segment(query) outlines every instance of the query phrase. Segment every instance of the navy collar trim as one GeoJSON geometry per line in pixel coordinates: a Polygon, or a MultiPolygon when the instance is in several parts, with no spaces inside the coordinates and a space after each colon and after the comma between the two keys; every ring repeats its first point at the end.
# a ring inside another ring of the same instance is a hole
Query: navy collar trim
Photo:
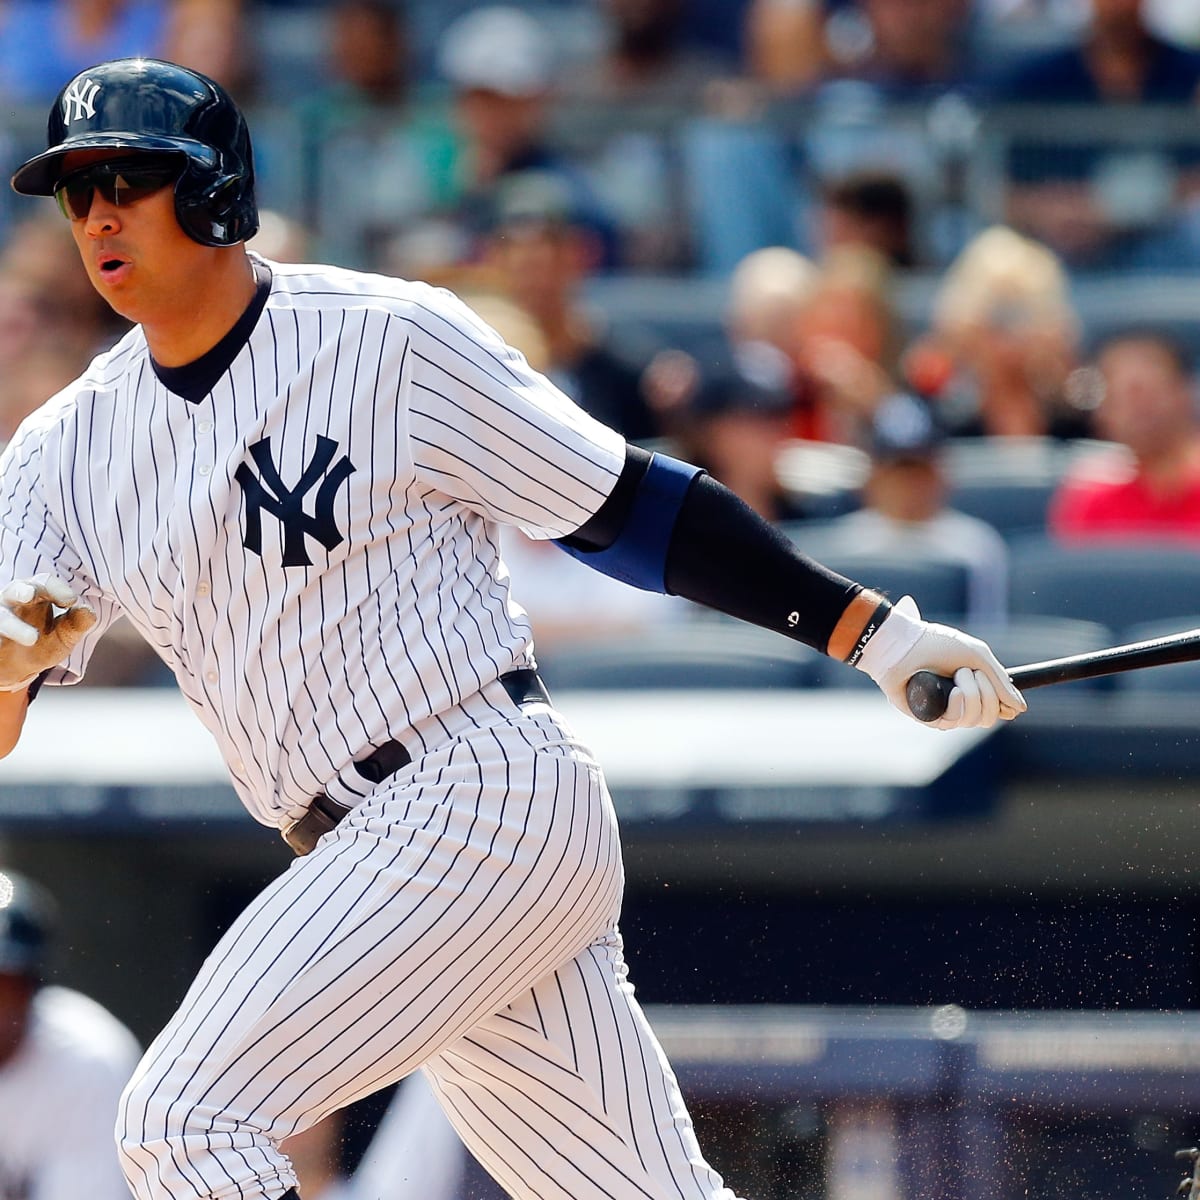
{"type": "Polygon", "coordinates": [[[218,343],[196,360],[178,367],[166,367],[151,359],[152,367],[158,379],[168,390],[193,404],[199,403],[209,394],[249,339],[265,306],[270,291],[272,278],[270,268],[260,260],[253,260],[252,265],[257,281],[255,296],[236,323],[218,343]]]}

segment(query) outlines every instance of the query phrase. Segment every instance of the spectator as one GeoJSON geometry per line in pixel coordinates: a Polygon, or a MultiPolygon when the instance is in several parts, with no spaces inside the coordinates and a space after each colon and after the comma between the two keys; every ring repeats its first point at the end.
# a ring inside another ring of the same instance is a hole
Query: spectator
{"type": "MultiPolygon", "coordinates": [[[[1009,221],[1050,246],[1074,269],[1095,268],[1195,266],[1200,254],[1181,202],[1200,191],[1200,158],[1192,147],[1144,140],[1131,150],[1093,136],[1063,145],[1022,145],[1017,138],[1010,156],[1009,221]]],[[[1065,48],[1036,54],[1018,64],[996,87],[996,99],[1004,103],[1096,105],[1174,104],[1194,105],[1200,97],[1200,53],[1179,47],[1153,33],[1146,19],[1143,0],[1092,0],[1092,18],[1081,39],[1065,48]]]]}
{"type": "Polygon", "coordinates": [[[1065,47],[1037,54],[1017,64],[1000,83],[1001,99],[1037,103],[1196,103],[1200,84],[1200,55],[1171,43],[1153,32],[1145,16],[1145,0],[1091,0],[1091,17],[1081,38],[1065,47]]]}
{"type": "Polygon", "coordinates": [[[0,97],[15,103],[49,104],[63,81],[101,60],[132,55],[160,55],[165,51],[171,0],[9,0],[0,7],[0,97]]]}
{"type": "Polygon", "coordinates": [[[822,250],[845,245],[863,245],[878,251],[896,268],[910,268],[915,265],[916,255],[914,241],[914,200],[910,186],[900,175],[882,170],[863,169],[828,181],[823,188],[819,215],[820,227],[817,240],[822,250]]]}
{"type": "Polygon", "coordinates": [[[1096,357],[1103,395],[1096,413],[1097,432],[1116,445],[1083,462],[1065,479],[1052,499],[1049,515],[1050,530],[1058,539],[1071,542],[1105,538],[1176,538],[1200,543],[1200,424],[1192,364],[1182,348],[1162,333],[1133,331],[1112,337],[1096,357]]]}
{"type": "Polygon", "coordinates": [[[689,268],[693,252],[685,222],[679,221],[682,199],[672,135],[663,136],[642,114],[654,109],[691,113],[700,109],[707,86],[732,71],[734,64],[686,40],[686,10],[683,0],[593,0],[606,19],[605,37],[597,55],[564,73],[558,84],[558,100],[572,106],[582,120],[599,106],[608,112],[621,105],[623,112],[618,128],[605,133],[601,147],[589,155],[588,169],[594,185],[618,227],[620,264],[627,269],[670,271],[689,268]]]}
{"type": "Polygon", "coordinates": [[[27,282],[12,272],[1,272],[0,277],[0,447],[9,440],[22,420],[45,400],[75,377],[80,366],[51,345],[45,335],[49,317],[36,290],[27,282]]]}
{"type": "Polygon", "coordinates": [[[0,1196],[31,1199],[86,1196],[91,1200],[127,1200],[129,1192],[119,1168],[113,1134],[120,1095],[138,1060],[139,1049],[131,1032],[95,1001],[67,988],[44,984],[52,946],[55,914],[52,900],[37,884],[5,868],[0,871],[0,1196]]]}
{"type": "Polygon", "coordinates": [[[304,131],[302,201],[305,224],[320,231],[322,254],[340,264],[360,268],[381,266],[387,241],[401,228],[450,203],[454,195],[455,137],[441,107],[419,102],[411,93],[409,38],[403,10],[385,0],[339,0],[326,11],[326,83],[300,105],[300,127],[304,131]]]}
{"type": "Polygon", "coordinates": [[[944,435],[930,406],[908,393],[896,393],[884,400],[875,413],[867,446],[871,464],[862,492],[862,507],[805,533],[804,550],[832,556],[841,553],[898,555],[943,560],[961,564],[967,572],[966,623],[994,626],[1007,618],[1008,549],[1000,533],[986,522],[948,506],[942,446],[944,435]]]}
{"type": "Polygon", "coordinates": [[[1077,363],[1079,323],[1070,298],[1067,274],[1057,256],[1043,245],[999,225],[980,233],[965,247],[944,276],[934,300],[931,333],[912,346],[905,357],[905,376],[910,386],[927,395],[937,395],[942,420],[955,435],[1080,437],[1089,434],[1091,416],[1068,385],[1077,363]]]}
{"type": "Polygon", "coordinates": [[[791,436],[794,402],[790,362],[778,349],[765,343],[746,342],[734,348],[727,361],[701,365],[680,429],[684,454],[724,484],[762,516],[774,523],[802,519],[806,514],[799,500],[784,486],[778,471],[781,454],[791,436]]]}
{"type": "Polygon", "coordinates": [[[979,86],[978,67],[970,58],[970,0],[861,0],[857,7],[845,10],[827,37],[831,61],[826,79],[851,79],[870,84],[889,100],[925,100],[950,91],[975,91],[979,86]]]}
{"type": "Polygon", "coordinates": [[[168,15],[164,36],[164,49],[161,56],[196,70],[218,81],[241,99],[248,100],[253,94],[256,81],[255,63],[251,52],[243,0],[169,0],[168,15]]]}
{"type": "Polygon", "coordinates": [[[534,170],[556,175],[570,193],[572,208],[595,234],[602,251],[600,265],[607,269],[618,264],[618,241],[613,218],[602,207],[582,168],[551,148],[547,136],[547,123],[556,82],[554,45],[535,18],[519,8],[500,5],[478,8],[459,18],[446,30],[439,47],[439,67],[453,91],[454,112],[460,136],[454,197],[449,211],[477,245],[493,222],[497,188],[504,179],[516,173],[534,170]]]}
{"type": "Polygon", "coordinates": [[[656,438],[661,431],[642,393],[641,378],[649,355],[615,343],[598,318],[581,303],[581,287],[600,261],[601,250],[586,220],[572,208],[572,197],[562,178],[549,173],[529,172],[511,175],[498,189],[496,224],[485,245],[485,264],[499,290],[535,319],[548,352],[544,372],[581,407],[634,442],[656,438]]]}
{"type": "Polygon", "coordinates": [[[68,225],[56,211],[41,211],[22,220],[13,228],[0,251],[0,273],[20,281],[35,298],[41,313],[40,338],[70,362],[73,374],[78,373],[93,355],[114,344],[129,326],[96,296],[81,262],[68,225]]]}
{"type": "Polygon", "coordinates": [[[748,254],[738,263],[731,276],[725,315],[726,330],[732,342],[759,341],[770,344],[787,354],[792,353],[797,325],[801,315],[812,303],[821,283],[821,271],[809,258],[787,247],[768,247],[748,254]]]}
{"type": "Polygon", "coordinates": [[[87,279],[66,223],[56,214],[40,214],[20,221],[0,251],[0,445],[7,441],[24,418],[82,371],[92,355],[115,341],[125,326],[99,298],[87,279]]]}
{"type": "Polygon", "coordinates": [[[770,93],[785,95],[805,92],[815,85],[828,69],[828,51],[825,39],[825,6],[822,0],[749,0],[745,11],[743,27],[744,67],[749,77],[762,83],[770,93]]]}
{"type": "Polygon", "coordinates": [[[879,400],[895,389],[899,333],[892,294],[893,270],[884,255],[864,245],[846,245],[832,248],[821,263],[815,294],[798,315],[793,352],[808,405],[799,415],[795,431],[799,436],[850,444],[858,444],[879,400]]]}
{"type": "MultiPolygon", "coordinates": [[[[797,335],[802,318],[817,297],[823,273],[809,258],[787,247],[774,246],[751,252],[740,261],[731,274],[724,315],[726,341],[735,353],[741,346],[769,346],[779,352],[787,373],[787,386],[792,395],[792,434],[808,437],[815,435],[814,391],[810,379],[800,370],[797,358],[797,335]]],[[[656,358],[647,378],[651,397],[668,432],[673,428],[699,378],[699,366],[686,364],[675,354],[667,353],[656,358]]]]}
{"type": "Polygon", "coordinates": [[[596,0],[607,21],[605,44],[595,58],[576,67],[561,82],[560,93],[564,99],[592,103],[665,104],[686,109],[697,104],[707,84],[731,72],[734,64],[703,48],[689,44],[685,38],[686,7],[683,0],[596,0]]]}

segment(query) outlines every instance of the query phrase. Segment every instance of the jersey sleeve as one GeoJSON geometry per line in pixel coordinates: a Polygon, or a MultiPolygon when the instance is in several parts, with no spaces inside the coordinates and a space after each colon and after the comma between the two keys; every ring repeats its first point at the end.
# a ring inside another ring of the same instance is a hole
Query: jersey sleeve
{"type": "Polygon", "coordinates": [[[37,426],[22,426],[0,456],[0,585],[47,572],[61,577],[97,611],[97,624],[79,641],[66,661],[49,671],[44,681],[52,685],[78,682],[100,637],[119,615],[111,602],[104,597],[66,536],[51,496],[63,496],[64,487],[47,465],[52,457],[37,426]]]}
{"type": "Polygon", "coordinates": [[[416,477],[494,521],[519,527],[534,538],[557,538],[573,532],[597,511],[616,483],[624,461],[625,443],[621,435],[592,418],[542,375],[462,302],[446,293],[430,289],[428,303],[413,304],[405,374],[409,405],[409,433],[416,477]]]}

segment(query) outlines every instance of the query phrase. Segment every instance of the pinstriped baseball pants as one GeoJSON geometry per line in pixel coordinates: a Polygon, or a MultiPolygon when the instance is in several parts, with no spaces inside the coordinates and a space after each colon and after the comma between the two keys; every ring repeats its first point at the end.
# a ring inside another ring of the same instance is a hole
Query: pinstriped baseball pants
{"type": "Polygon", "coordinates": [[[600,769],[556,715],[540,705],[503,722],[472,728],[434,748],[383,785],[255,900],[216,946],[172,1020],[148,1049],[123,1098],[116,1134],[123,1168],[137,1200],[278,1197],[297,1183],[278,1141],[424,1065],[451,1120],[471,1150],[514,1197],[544,1200],[734,1200],[701,1155],[678,1087],[626,979],[616,924],[623,881],[616,821],[600,769]]]}

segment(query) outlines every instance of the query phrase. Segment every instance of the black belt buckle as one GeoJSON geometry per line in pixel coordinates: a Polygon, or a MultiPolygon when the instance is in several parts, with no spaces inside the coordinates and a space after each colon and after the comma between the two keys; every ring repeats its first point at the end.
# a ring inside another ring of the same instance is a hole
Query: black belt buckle
{"type": "MultiPolygon", "coordinates": [[[[282,837],[299,857],[310,853],[320,838],[335,828],[351,809],[324,794],[315,797],[305,814],[282,832],[282,837]]],[[[353,764],[355,771],[366,781],[376,785],[410,764],[413,757],[403,745],[395,741],[388,741],[368,755],[353,764]]],[[[517,668],[500,676],[500,682],[516,707],[531,703],[551,704],[550,696],[537,671],[531,668],[517,668]]]]}
{"type": "Polygon", "coordinates": [[[528,703],[539,703],[551,705],[551,699],[544,683],[534,668],[517,668],[500,676],[500,681],[515,706],[520,707],[528,703]]]}
{"type": "MultiPolygon", "coordinates": [[[[282,832],[283,839],[299,857],[311,852],[320,838],[335,828],[351,809],[323,793],[313,800],[305,814],[282,832]]],[[[363,779],[376,785],[412,762],[411,756],[404,746],[395,741],[388,741],[352,766],[363,779]]]]}
{"type": "Polygon", "coordinates": [[[335,828],[340,821],[349,813],[350,809],[322,793],[314,798],[305,814],[282,832],[282,837],[297,856],[304,856],[311,852],[320,838],[335,828]]]}

